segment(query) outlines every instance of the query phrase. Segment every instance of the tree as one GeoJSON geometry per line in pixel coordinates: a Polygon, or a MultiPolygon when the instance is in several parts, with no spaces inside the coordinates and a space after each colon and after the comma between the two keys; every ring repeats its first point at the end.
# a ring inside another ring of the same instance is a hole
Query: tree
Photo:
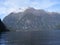
{"type": "Polygon", "coordinates": [[[3,32],[9,31],[1,20],[0,18],[0,34],[3,32]]]}

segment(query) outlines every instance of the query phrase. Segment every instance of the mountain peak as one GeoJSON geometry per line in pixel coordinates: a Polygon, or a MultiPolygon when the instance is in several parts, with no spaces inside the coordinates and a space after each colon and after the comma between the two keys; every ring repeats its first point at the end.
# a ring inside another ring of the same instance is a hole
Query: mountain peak
{"type": "Polygon", "coordinates": [[[25,10],[22,12],[16,13],[12,13],[10,14],[6,17],[5,17],[3,21],[5,25],[6,25],[8,29],[15,30],[51,30],[55,29],[58,24],[60,24],[60,14],[56,13],[50,14],[47,12],[41,9],[39,10],[33,8],[29,8],[25,10]],[[50,17],[50,15],[51,15],[51,16],[50,17]]]}

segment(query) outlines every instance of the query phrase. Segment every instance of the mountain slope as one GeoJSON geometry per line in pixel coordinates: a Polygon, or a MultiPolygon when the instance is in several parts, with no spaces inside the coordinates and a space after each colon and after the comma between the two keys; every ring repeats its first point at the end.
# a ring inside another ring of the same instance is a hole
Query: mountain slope
{"type": "Polygon", "coordinates": [[[29,31],[34,30],[51,30],[56,29],[56,27],[59,23],[60,25],[60,19],[59,21],[60,17],[60,14],[56,13],[52,13],[54,12],[50,13],[43,10],[37,10],[33,8],[29,8],[27,9],[23,12],[14,13],[10,13],[9,15],[5,17],[3,21],[5,25],[6,25],[8,29],[13,30],[31,30],[29,31]]]}

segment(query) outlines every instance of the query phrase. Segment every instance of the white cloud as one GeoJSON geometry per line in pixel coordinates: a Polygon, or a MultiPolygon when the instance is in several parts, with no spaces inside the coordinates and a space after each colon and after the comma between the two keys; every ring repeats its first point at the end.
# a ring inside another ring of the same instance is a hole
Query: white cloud
{"type": "Polygon", "coordinates": [[[36,8],[43,9],[50,7],[56,4],[57,4],[57,2],[53,2],[49,0],[44,0],[40,1],[33,1],[31,4],[31,6],[36,8]]]}
{"type": "MultiPolygon", "coordinates": [[[[4,12],[10,11],[9,12],[16,10],[15,9],[17,10],[18,8],[22,8],[22,9],[27,7],[29,5],[28,1],[29,3],[29,0],[7,0],[3,3],[0,4],[4,6],[0,7],[0,11],[2,7],[3,8],[4,12]],[[5,9],[6,10],[4,10],[4,9],[5,9]]],[[[2,12],[3,12],[3,11],[2,10],[2,12]]]]}
{"type": "Polygon", "coordinates": [[[0,16],[1,14],[4,14],[6,15],[9,14],[10,12],[17,11],[17,12],[20,11],[19,8],[23,8],[21,9],[22,12],[24,9],[28,7],[34,7],[34,8],[44,9],[52,6],[56,4],[60,4],[60,3],[57,2],[55,1],[55,2],[54,1],[52,2],[51,0],[34,0],[33,2],[32,0],[6,0],[4,2],[0,2],[0,16]],[[17,10],[18,10],[18,11],[17,10]]]}
{"type": "MultiPolygon", "coordinates": [[[[22,11],[24,10],[24,4],[26,4],[26,0],[25,1],[24,3],[24,0],[6,0],[5,2],[1,2],[0,5],[0,18],[4,18],[2,16],[3,13],[4,15],[4,17],[9,14],[9,13],[15,11],[13,12],[17,11],[15,12],[22,11]],[[18,11],[19,8],[23,8],[19,10],[18,11]]],[[[25,8],[26,8],[26,7],[25,6],[25,8]]]]}

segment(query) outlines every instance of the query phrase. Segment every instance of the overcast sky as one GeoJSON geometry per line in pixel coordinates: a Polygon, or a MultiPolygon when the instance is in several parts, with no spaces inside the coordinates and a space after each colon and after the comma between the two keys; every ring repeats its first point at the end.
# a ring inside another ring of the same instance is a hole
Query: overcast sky
{"type": "Polygon", "coordinates": [[[0,18],[2,19],[11,12],[16,11],[16,10],[22,11],[28,7],[32,7],[38,9],[43,9],[47,11],[54,12],[60,12],[60,0],[0,0],[0,18]],[[23,9],[21,9],[21,8],[22,8],[23,9]],[[20,9],[20,10],[19,10],[19,9],[20,9]]]}

